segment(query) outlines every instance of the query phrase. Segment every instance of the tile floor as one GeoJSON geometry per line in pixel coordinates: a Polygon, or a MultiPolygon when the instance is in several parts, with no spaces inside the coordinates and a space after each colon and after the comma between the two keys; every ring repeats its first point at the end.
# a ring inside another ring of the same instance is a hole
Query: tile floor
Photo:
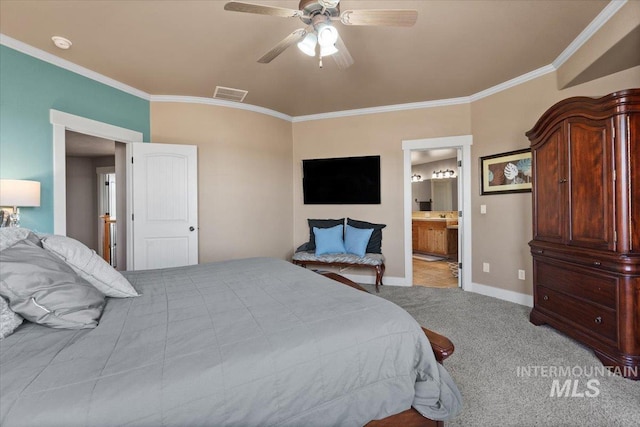
{"type": "Polygon", "coordinates": [[[454,288],[458,286],[458,278],[453,276],[446,261],[426,261],[414,258],[413,259],[413,282],[414,286],[418,286],[442,288],[454,288]]]}

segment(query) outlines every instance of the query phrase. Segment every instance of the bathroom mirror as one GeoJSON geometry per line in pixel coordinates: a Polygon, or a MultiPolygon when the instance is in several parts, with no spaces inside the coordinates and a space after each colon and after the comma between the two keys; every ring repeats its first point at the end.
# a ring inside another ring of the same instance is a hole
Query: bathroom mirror
{"type": "Polygon", "coordinates": [[[453,211],[458,210],[457,182],[457,178],[449,178],[447,179],[428,179],[418,182],[412,182],[412,189],[413,211],[425,210],[438,211],[453,211]],[[430,210],[426,202],[431,201],[430,210]]]}

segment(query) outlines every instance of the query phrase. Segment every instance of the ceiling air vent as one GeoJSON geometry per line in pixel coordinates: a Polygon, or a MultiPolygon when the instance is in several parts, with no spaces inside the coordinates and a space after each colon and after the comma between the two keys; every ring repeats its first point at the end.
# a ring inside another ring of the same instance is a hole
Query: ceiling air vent
{"type": "Polygon", "coordinates": [[[215,99],[225,100],[238,102],[242,102],[246,96],[249,91],[225,87],[217,86],[216,87],[213,97],[215,99]]]}

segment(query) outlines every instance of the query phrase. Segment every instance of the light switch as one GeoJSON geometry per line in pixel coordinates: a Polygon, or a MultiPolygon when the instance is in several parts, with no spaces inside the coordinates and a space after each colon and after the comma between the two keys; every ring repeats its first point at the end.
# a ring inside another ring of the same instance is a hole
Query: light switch
{"type": "Polygon", "coordinates": [[[484,205],[480,205],[480,213],[482,214],[486,214],[487,210],[486,209],[486,205],[482,204],[484,205]]]}
{"type": "Polygon", "coordinates": [[[485,262],[483,264],[483,272],[488,273],[490,272],[490,264],[485,262]]]}

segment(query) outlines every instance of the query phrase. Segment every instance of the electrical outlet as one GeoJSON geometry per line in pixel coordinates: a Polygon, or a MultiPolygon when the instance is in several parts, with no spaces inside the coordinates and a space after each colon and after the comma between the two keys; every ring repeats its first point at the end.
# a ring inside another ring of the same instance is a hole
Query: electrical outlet
{"type": "Polygon", "coordinates": [[[525,280],[525,270],[520,269],[519,271],[518,269],[518,279],[521,280],[525,280]]]}
{"type": "Polygon", "coordinates": [[[485,262],[483,264],[483,272],[488,273],[490,272],[490,264],[485,262]]]}
{"type": "Polygon", "coordinates": [[[480,204],[480,213],[482,214],[486,214],[487,210],[486,209],[486,205],[482,204],[481,206],[480,204]]]}

